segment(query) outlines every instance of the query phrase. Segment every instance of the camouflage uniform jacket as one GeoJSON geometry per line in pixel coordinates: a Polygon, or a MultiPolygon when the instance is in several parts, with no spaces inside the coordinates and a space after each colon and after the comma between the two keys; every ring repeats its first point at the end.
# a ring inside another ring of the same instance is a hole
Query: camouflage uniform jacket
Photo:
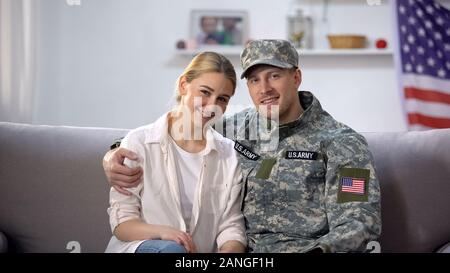
{"type": "Polygon", "coordinates": [[[305,252],[315,248],[320,248],[326,252],[339,252],[364,251],[368,242],[377,239],[381,232],[380,195],[379,183],[376,177],[372,156],[364,137],[345,125],[338,122],[322,109],[320,103],[310,92],[300,91],[299,98],[304,111],[298,120],[281,126],[276,130],[279,136],[276,147],[268,150],[261,136],[252,139],[250,131],[257,126],[258,114],[253,107],[237,114],[225,120],[224,127],[217,129],[227,137],[234,139],[246,184],[242,208],[244,213],[248,240],[248,252],[305,252]]]}

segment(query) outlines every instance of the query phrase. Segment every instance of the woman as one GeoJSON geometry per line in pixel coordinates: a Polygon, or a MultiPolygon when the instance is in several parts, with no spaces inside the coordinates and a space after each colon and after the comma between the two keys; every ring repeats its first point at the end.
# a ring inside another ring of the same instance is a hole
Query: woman
{"type": "MultiPolygon", "coordinates": [[[[178,105],[175,110],[168,112],[153,123],[130,131],[120,145],[138,154],[140,164],[144,171],[143,183],[130,190],[132,195],[124,195],[111,188],[109,213],[111,228],[114,234],[105,252],[244,252],[246,243],[243,215],[240,208],[241,202],[242,178],[231,140],[225,138],[211,128],[210,123],[224,112],[230,99],[234,94],[236,83],[236,74],[230,61],[218,53],[204,52],[194,58],[177,81],[177,97],[178,105]]],[[[131,166],[134,162],[126,160],[125,164],[131,166]]]]}

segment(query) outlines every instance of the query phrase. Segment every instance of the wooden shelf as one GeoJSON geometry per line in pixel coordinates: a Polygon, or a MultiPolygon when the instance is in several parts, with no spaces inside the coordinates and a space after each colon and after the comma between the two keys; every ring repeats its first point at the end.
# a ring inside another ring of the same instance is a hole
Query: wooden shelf
{"type": "Polygon", "coordinates": [[[304,50],[301,49],[297,51],[299,51],[299,55],[302,56],[334,56],[347,55],[345,56],[352,55],[361,55],[365,56],[370,55],[392,55],[393,53],[391,49],[307,49],[309,50],[303,49],[304,50]]]}
{"type": "MultiPolygon", "coordinates": [[[[393,50],[388,48],[386,49],[298,49],[300,56],[379,56],[384,55],[388,56],[393,54],[393,50]]],[[[240,46],[207,46],[196,49],[177,50],[176,53],[178,55],[193,56],[203,51],[214,51],[229,56],[240,56],[243,48],[240,46]]]]}

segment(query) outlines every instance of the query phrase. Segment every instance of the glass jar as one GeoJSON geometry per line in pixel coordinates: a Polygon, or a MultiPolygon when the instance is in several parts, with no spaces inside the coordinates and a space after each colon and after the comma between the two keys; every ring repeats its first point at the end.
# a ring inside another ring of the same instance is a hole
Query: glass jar
{"type": "Polygon", "coordinates": [[[311,49],[313,45],[312,44],[312,21],[311,17],[304,15],[303,10],[297,9],[295,14],[291,16],[288,16],[288,40],[297,48],[311,49]]]}

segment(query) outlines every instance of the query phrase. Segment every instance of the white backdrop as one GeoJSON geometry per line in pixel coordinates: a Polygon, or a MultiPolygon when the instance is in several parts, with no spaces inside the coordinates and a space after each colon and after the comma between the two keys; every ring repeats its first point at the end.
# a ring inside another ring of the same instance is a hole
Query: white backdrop
{"type": "MultiPolygon", "coordinates": [[[[250,38],[286,38],[286,16],[292,4],[288,1],[256,0],[234,0],[222,1],[200,0],[166,0],[162,1],[132,0],[80,0],[80,5],[68,5],[66,0],[35,0],[34,14],[38,21],[32,25],[35,29],[36,74],[32,86],[28,88],[34,91],[33,105],[27,108],[32,112],[30,122],[41,124],[133,128],[150,122],[169,109],[175,80],[189,61],[191,57],[177,55],[175,49],[176,41],[188,38],[190,11],[194,9],[217,10],[248,10],[250,38]]],[[[360,131],[398,131],[405,130],[392,55],[376,56],[301,56],[300,60],[303,73],[303,83],[300,89],[311,90],[321,101],[323,106],[337,119],[360,131]]],[[[307,12],[314,17],[315,31],[314,44],[320,48],[329,47],[322,33],[361,33],[367,35],[372,48],[374,39],[382,37],[391,42],[393,27],[389,5],[384,0],[380,6],[369,6],[362,0],[331,0],[326,23],[322,21],[323,6],[320,0],[300,1],[307,12]]],[[[244,81],[240,81],[232,104],[242,106],[251,104],[244,81]]],[[[241,72],[238,55],[229,56],[237,68],[237,74],[241,72]]],[[[11,116],[2,114],[0,121],[12,121],[11,116]]]]}
{"type": "Polygon", "coordinates": [[[0,100],[0,120],[5,121],[29,123],[33,120],[33,106],[35,97],[36,81],[35,83],[36,69],[36,39],[37,32],[36,23],[36,2],[31,0],[16,1],[12,0],[1,0],[0,3],[0,100]]]}

